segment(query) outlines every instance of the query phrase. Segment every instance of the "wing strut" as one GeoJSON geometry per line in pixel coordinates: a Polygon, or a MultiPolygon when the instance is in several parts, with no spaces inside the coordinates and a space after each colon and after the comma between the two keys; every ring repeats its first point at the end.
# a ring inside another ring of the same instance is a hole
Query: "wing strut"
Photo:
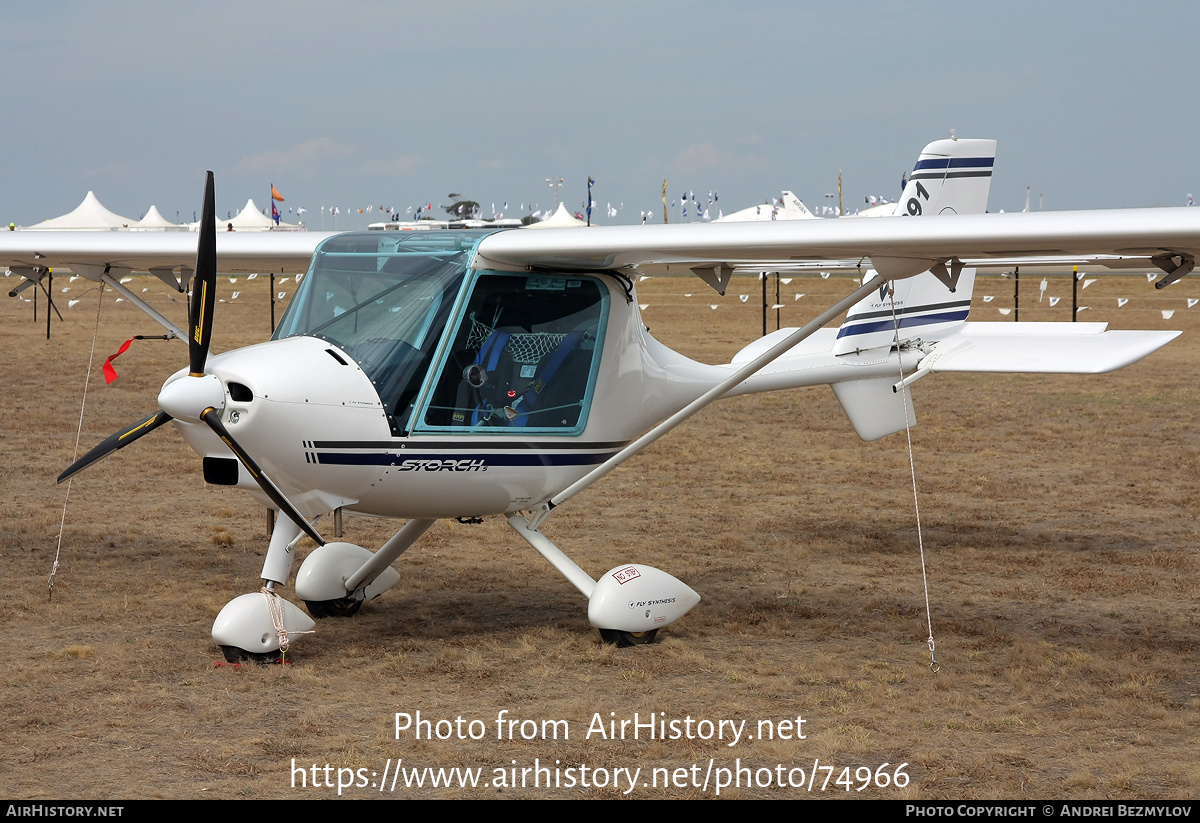
{"type": "Polygon", "coordinates": [[[555,508],[585,489],[680,424],[782,355],[857,303],[861,299],[877,289],[884,278],[877,275],[804,326],[792,333],[734,372],[727,378],[587,474],[575,483],[552,497],[534,511],[530,526],[535,531],[555,508]]]}
{"type": "Polygon", "coordinates": [[[130,269],[88,264],[71,264],[72,271],[92,281],[105,283],[111,288],[150,317],[167,331],[169,336],[181,340],[187,340],[187,335],[180,328],[120,282],[119,277],[123,274],[128,273],[130,269]]]}

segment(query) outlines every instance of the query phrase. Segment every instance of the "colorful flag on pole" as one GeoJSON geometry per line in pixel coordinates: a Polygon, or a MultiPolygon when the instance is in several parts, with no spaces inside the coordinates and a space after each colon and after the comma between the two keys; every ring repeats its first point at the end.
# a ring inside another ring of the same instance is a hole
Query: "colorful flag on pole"
{"type": "Polygon", "coordinates": [[[284,198],[272,184],[271,187],[271,198],[276,201],[284,202],[284,198]]]}

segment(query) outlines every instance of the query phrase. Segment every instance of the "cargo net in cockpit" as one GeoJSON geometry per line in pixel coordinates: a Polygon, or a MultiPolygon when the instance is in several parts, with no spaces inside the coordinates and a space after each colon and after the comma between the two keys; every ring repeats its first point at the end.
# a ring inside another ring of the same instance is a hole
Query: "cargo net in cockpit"
{"type": "MultiPolygon", "coordinates": [[[[536,332],[526,333],[512,333],[504,346],[513,363],[521,365],[533,365],[538,363],[551,352],[555,351],[567,336],[567,333],[536,332]]],[[[472,318],[472,323],[467,342],[468,347],[477,351],[483,346],[495,329],[472,318]]]]}
{"type": "Polygon", "coordinates": [[[493,327],[479,321],[474,318],[473,312],[471,318],[471,325],[467,340],[467,347],[477,352],[484,344],[493,331],[493,327]]]}
{"type": "Polygon", "coordinates": [[[521,365],[531,365],[536,364],[549,354],[557,349],[567,336],[565,333],[534,332],[532,333],[516,333],[511,336],[506,345],[507,351],[514,362],[521,365]]]}

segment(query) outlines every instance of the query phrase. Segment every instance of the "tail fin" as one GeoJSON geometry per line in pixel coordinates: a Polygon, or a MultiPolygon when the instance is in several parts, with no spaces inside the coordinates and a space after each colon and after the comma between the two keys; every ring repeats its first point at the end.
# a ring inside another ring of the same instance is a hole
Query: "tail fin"
{"type": "MultiPolygon", "coordinates": [[[[837,354],[889,346],[895,342],[898,323],[901,342],[918,337],[928,340],[937,339],[960,328],[968,316],[975,275],[974,269],[963,269],[953,292],[930,272],[893,282],[894,300],[888,298],[886,285],[851,309],[839,331],[833,351],[837,354]],[[892,317],[894,303],[896,318],[892,317]]],[[[979,139],[947,139],[929,143],[921,153],[897,207],[900,216],[912,216],[985,213],[995,155],[996,141],[979,139]]]]}

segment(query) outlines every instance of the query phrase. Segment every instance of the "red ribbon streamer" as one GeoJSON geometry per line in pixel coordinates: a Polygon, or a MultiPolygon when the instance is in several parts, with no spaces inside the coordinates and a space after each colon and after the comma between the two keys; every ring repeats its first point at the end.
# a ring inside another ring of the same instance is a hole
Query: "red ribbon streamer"
{"type": "Polygon", "coordinates": [[[122,345],[117,352],[109,356],[105,361],[102,368],[107,384],[110,384],[116,380],[118,376],[114,368],[111,364],[113,360],[127,351],[133,341],[132,337],[122,345]]]}

